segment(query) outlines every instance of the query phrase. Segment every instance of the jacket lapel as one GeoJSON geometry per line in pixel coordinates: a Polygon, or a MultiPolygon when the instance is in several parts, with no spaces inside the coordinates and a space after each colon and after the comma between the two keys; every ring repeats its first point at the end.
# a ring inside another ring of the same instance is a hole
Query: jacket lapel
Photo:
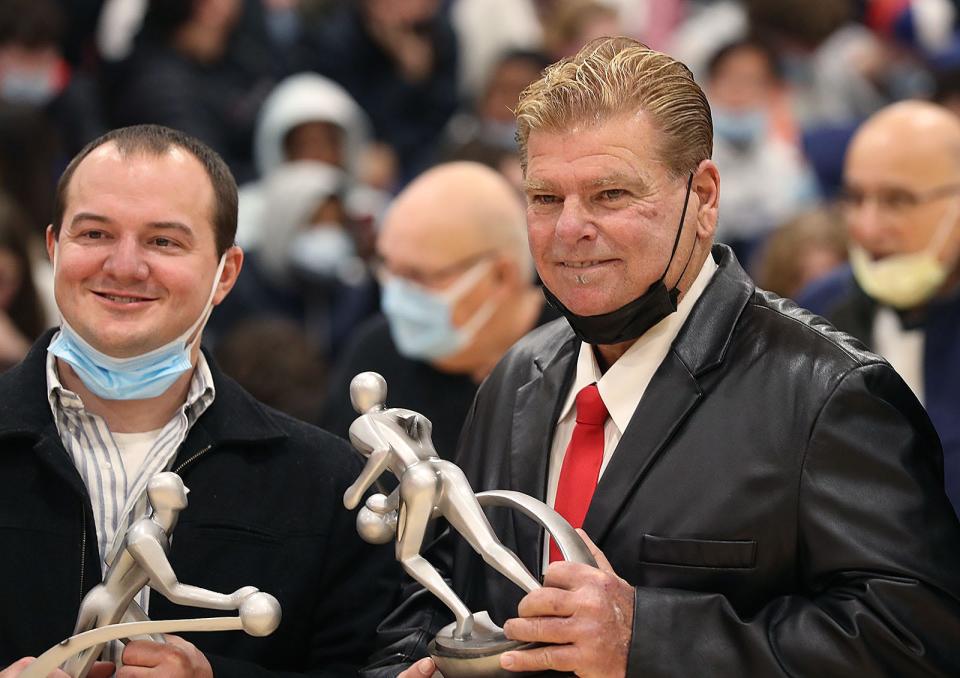
{"type": "MultiPolygon", "coordinates": [[[[552,357],[535,358],[535,370],[538,374],[530,381],[518,389],[512,422],[511,473],[511,489],[527,494],[543,501],[546,494],[546,479],[552,441],[559,410],[573,375],[579,341],[573,339],[571,334],[571,339],[564,342],[552,357]]],[[[517,536],[517,554],[531,572],[539,572],[542,548],[540,526],[514,511],[514,526],[517,536]]]]}
{"type": "Polygon", "coordinates": [[[641,481],[647,470],[695,407],[702,395],[699,385],[674,352],[670,352],[653,377],[619,443],[617,449],[601,478],[584,521],[584,528],[599,545],[634,489],[641,481]]]}

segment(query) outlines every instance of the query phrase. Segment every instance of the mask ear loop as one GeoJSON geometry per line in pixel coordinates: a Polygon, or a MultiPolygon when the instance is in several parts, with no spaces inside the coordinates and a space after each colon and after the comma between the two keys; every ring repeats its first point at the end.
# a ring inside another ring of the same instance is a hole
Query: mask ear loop
{"type": "Polygon", "coordinates": [[[936,233],[925,249],[928,252],[932,251],[939,255],[948,236],[953,229],[957,227],[957,219],[960,214],[960,198],[953,199],[952,208],[944,216],[943,220],[936,233]]]}
{"type": "MultiPolygon", "coordinates": [[[[670,257],[664,270],[659,279],[663,281],[670,267],[679,244],[689,203],[689,198],[692,186],[693,172],[690,172],[686,189],[684,204],[677,232],[670,257]]],[[[678,279],[676,285],[669,291],[672,298],[676,304],[676,299],[679,295],[679,285],[690,263],[695,248],[691,246],[691,251],[678,279]]]]}
{"type": "Polygon", "coordinates": [[[198,342],[203,328],[212,313],[213,307],[213,299],[215,295],[225,266],[226,256],[226,252],[224,252],[220,259],[214,279],[213,285],[207,300],[204,311],[194,324],[186,331],[187,338],[185,341],[185,347],[191,351],[197,341],[198,342]]]}

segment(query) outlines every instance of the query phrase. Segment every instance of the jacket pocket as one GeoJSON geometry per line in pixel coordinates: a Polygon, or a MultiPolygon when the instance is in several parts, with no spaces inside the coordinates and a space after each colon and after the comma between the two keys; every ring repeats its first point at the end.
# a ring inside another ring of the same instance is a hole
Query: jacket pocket
{"type": "Polygon", "coordinates": [[[640,561],[652,564],[721,569],[749,569],[755,567],[757,544],[755,540],[714,540],[666,537],[644,534],[642,538],[640,561]]]}

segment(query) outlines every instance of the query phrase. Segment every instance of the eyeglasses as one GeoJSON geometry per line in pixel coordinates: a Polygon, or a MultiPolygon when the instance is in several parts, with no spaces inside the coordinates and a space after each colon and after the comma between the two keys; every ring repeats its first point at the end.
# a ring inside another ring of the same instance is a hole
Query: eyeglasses
{"type": "Polygon", "coordinates": [[[381,282],[390,277],[400,277],[424,287],[433,288],[442,287],[444,282],[448,282],[463,272],[485,259],[496,255],[499,251],[489,250],[465,258],[443,267],[430,271],[411,268],[400,268],[392,270],[381,256],[376,255],[371,264],[375,276],[381,282]]]}
{"type": "Polygon", "coordinates": [[[876,191],[869,192],[853,187],[844,187],[838,195],[838,201],[843,209],[852,211],[861,208],[868,200],[873,199],[878,209],[892,216],[896,216],[912,210],[922,204],[960,192],[960,184],[949,184],[918,192],[906,188],[896,187],[883,188],[876,191]]]}

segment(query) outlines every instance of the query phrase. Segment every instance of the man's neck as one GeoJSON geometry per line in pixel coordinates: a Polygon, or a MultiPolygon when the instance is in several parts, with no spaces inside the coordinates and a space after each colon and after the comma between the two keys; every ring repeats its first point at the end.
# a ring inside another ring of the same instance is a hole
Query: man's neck
{"type": "Polygon", "coordinates": [[[58,358],[56,364],[59,377],[63,386],[80,397],[86,410],[103,418],[111,432],[120,433],[134,433],[157,430],[166,425],[186,400],[194,370],[189,370],[179,377],[167,391],[155,398],[136,400],[110,400],[99,397],[87,388],[69,365],[58,358]]]}

